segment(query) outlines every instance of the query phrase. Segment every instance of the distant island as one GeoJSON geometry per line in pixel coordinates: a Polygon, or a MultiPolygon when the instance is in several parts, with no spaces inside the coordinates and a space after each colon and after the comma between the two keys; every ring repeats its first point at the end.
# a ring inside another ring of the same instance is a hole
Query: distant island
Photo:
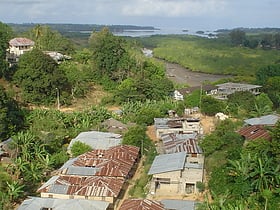
{"type": "Polygon", "coordinates": [[[13,23],[6,23],[17,33],[19,33],[27,31],[33,28],[37,25],[41,25],[48,26],[52,29],[57,31],[64,35],[64,34],[75,33],[81,33],[86,32],[90,33],[93,31],[100,31],[103,27],[108,27],[111,32],[116,33],[120,33],[126,31],[153,31],[160,30],[152,26],[145,26],[125,25],[108,25],[88,24],[66,24],[60,23],[62,24],[46,23],[25,23],[21,24],[13,23]]]}

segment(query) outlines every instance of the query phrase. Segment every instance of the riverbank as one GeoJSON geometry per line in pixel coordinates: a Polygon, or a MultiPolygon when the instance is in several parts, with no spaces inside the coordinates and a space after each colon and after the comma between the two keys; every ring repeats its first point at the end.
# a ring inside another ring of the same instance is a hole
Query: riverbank
{"type": "Polygon", "coordinates": [[[199,86],[205,82],[214,82],[219,80],[221,79],[230,78],[233,76],[227,75],[223,75],[211,74],[196,72],[190,70],[183,67],[178,64],[172,63],[165,61],[161,60],[163,61],[166,67],[166,74],[168,78],[172,81],[177,84],[183,85],[187,85],[191,87],[195,86],[199,86]]]}

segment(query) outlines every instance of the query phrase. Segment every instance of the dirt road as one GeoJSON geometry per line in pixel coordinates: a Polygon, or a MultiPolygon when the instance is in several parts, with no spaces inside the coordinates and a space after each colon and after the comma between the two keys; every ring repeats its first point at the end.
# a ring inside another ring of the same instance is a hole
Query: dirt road
{"type": "Polygon", "coordinates": [[[186,84],[192,87],[193,86],[200,86],[203,82],[207,81],[209,82],[213,82],[223,78],[229,78],[232,76],[226,75],[221,75],[211,74],[196,72],[192,71],[181,66],[177,64],[171,63],[164,61],[163,62],[165,63],[166,67],[166,73],[169,79],[174,82],[178,84],[186,84]]]}

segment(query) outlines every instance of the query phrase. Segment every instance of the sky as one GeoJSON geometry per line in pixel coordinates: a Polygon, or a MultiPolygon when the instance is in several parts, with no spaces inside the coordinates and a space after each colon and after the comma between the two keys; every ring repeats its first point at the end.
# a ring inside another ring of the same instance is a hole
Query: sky
{"type": "Polygon", "coordinates": [[[118,25],[129,25],[162,27],[203,30],[230,29],[240,27],[247,27],[252,28],[261,27],[275,27],[280,28],[280,0],[79,0],[0,0],[0,21],[6,23],[66,23],[118,25]]]}

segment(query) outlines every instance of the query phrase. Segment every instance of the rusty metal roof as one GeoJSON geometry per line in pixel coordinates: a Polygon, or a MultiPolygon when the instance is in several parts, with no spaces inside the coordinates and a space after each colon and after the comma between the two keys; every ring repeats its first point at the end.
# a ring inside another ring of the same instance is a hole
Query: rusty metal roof
{"type": "Polygon", "coordinates": [[[253,126],[248,126],[244,127],[239,130],[238,131],[239,134],[245,137],[245,139],[250,140],[258,139],[261,138],[269,140],[271,139],[271,137],[269,133],[264,127],[265,126],[259,125],[251,125],[253,126]]]}
{"type": "Polygon", "coordinates": [[[34,41],[31,40],[27,38],[18,37],[18,38],[11,39],[9,42],[9,45],[12,46],[17,46],[15,47],[20,46],[33,46],[35,44],[34,41]]]}
{"type": "Polygon", "coordinates": [[[202,154],[202,150],[201,149],[198,145],[197,141],[195,140],[196,136],[196,134],[181,134],[177,135],[172,133],[168,134],[166,134],[161,136],[161,137],[163,144],[164,149],[167,154],[172,153],[181,152],[185,152],[188,154],[202,154]]]}
{"type": "Polygon", "coordinates": [[[161,203],[157,201],[146,199],[126,199],[122,204],[120,208],[120,210],[163,210],[165,209],[161,203]]]}
{"type": "Polygon", "coordinates": [[[40,188],[39,192],[53,193],[57,194],[76,195],[95,197],[117,197],[121,190],[124,183],[124,179],[110,177],[92,176],[87,177],[83,176],[60,176],[53,182],[43,188],[40,188]]]}
{"type": "Polygon", "coordinates": [[[132,168],[135,164],[137,160],[139,153],[139,148],[134,146],[124,145],[119,145],[106,150],[101,149],[97,150],[93,150],[79,156],[74,160],[67,163],[65,167],[61,167],[61,173],[70,175],[93,176],[104,176],[123,177],[127,177],[132,168]]]}

